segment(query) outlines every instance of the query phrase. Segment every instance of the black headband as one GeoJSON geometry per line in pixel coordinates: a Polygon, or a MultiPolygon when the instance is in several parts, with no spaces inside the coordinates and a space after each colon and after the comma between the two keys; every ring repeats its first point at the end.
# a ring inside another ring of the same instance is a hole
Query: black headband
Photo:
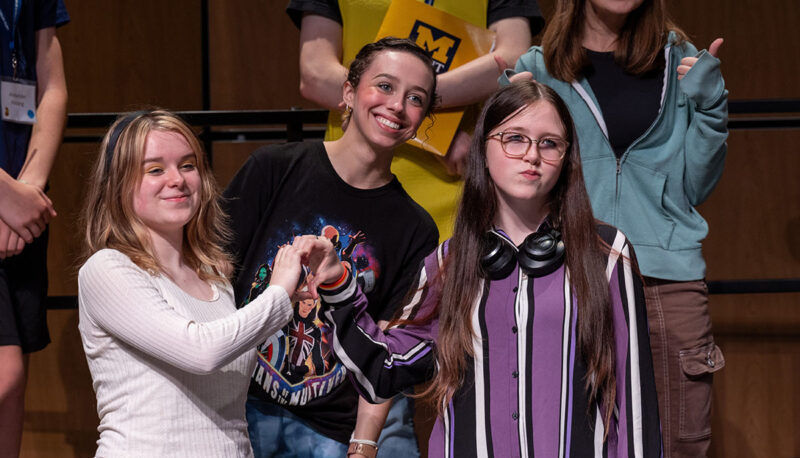
{"type": "Polygon", "coordinates": [[[108,176],[113,155],[114,150],[121,134],[134,120],[143,115],[148,113],[148,111],[137,111],[128,114],[115,126],[110,136],[105,153],[105,170],[106,176],[108,176]]]}

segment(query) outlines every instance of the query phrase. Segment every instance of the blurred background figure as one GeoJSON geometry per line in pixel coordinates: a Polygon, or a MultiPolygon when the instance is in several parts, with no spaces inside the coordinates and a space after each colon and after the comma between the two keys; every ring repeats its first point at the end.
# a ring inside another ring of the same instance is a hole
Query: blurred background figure
{"type": "Polygon", "coordinates": [[[60,0],[5,0],[0,3],[0,72],[3,78],[0,94],[3,111],[0,123],[0,457],[15,457],[19,453],[24,411],[24,398],[29,353],[43,349],[50,341],[46,319],[47,275],[47,224],[56,214],[51,201],[45,194],[49,175],[61,141],[67,111],[67,92],[61,48],[55,28],[69,22],[69,16],[60,0]]]}

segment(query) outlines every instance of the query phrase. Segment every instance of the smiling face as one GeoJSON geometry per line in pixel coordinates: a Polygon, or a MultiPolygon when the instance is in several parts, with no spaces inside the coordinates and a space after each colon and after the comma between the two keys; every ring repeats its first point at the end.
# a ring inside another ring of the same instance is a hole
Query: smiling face
{"type": "Polygon", "coordinates": [[[343,96],[345,103],[353,109],[348,130],[353,130],[376,150],[390,150],[412,138],[424,118],[431,100],[434,77],[431,69],[419,58],[407,52],[388,50],[376,54],[369,65],[360,77],[358,85],[355,89],[349,81],[345,83],[343,96]]]}
{"type": "Polygon", "coordinates": [[[200,204],[200,195],[201,180],[197,167],[196,155],[182,134],[171,131],[153,130],[146,136],[141,181],[133,196],[133,208],[135,213],[144,224],[152,231],[166,234],[180,232],[196,213],[200,204]]]}
{"type": "Polygon", "coordinates": [[[486,147],[486,166],[495,188],[500,211],[507,210],[525,212],[533,208],[539,209],[550,201],[550,194],[562,171],[564,159],[552,162],[543,161],[534,142],[522,158],[510,158],[504,152],[500,141],[490,137],[499,132],[514,132],[526,135],[532,139],[540,139],[546,137],[566,139],[565,129],[556,109],[550,102],[541,100],[525,107],[505,120],[488,133],[486,147]]]}

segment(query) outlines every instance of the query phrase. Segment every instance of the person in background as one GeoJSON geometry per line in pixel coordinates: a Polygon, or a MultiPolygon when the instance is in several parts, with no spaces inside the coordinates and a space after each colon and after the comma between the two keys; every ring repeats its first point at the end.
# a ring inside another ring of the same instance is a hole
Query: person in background
{"type": "MultiPolygon", "coordinates": [[[[361,46],[375,39],[391,0],[321,0],[290,0],[286,11],[300,31],[300,91],[306,99],[332,110],[326,140],[340,137],[339,114],[344,108],[340,89],[346,77],[346,67],[361,46]]],[[[536,0],[427,0],[425,3],[477,26],[496,32],[493,52],[437,76],[437,89],[441,108],[464,107],[484,101],[497,87],[497,75],[527,50],[544,23],[536,0]]],[[[442,158],[411,145],[401,145],[394,156],[392,169],[413,199],[429,212],[438,226],[440,241],[450,237],[452,233],[454,214],[462,182],[459,178],[470,141],[470,134],[475,117],[468,110],[446,156],[442,158]]],[[[399,438],[395,449],[407,454],[417,446],[410,421],[413,416],[409,399],[399,399],[387,422],[387,430],[381,436],[380,442],[387,453],[390,449],[386,441],[393,436],[399,438]]],[[[372,419],[385,417],[380,408],[362,402],[360,418],[372,419]]]]}
{"type": "Polygon", "coordinates": [[[85,232],[85,261],[78,275],[79,329],[97,398],[99,440],[96,456],[109,457],[149,456],[168,457],[202,456],[252,457],[244,410],[248,385],[256,360],[255,346],[288,322],[292,316],[291,301],[304,299],[308,293],[294,293],[301,276],[301,258],[292,247],[282,247],[273,261],[270,285],[246,307],[237,310],[228,276],[232,269],[230,256],[222,249],[229,233],[216,184],[201,147],[190,127],[172,113],[159,110],[132,113],[119,119],[106,134],[95,162],[82,215],[85,232]]]}
{"type": "MultiPolygon", "coordinates": [[[[352,0],[290,0],[286,12],[300,30],[300,91],[305,98],[332,110],[326,139],[334,139],[341,135],[339,114],[344,108],[340,91],[346,75],[346,67],[361,46],[374,40],[391,1],[387,0],[356,1],[352,0]]],[[[487,28],[496,34],[492,52],[437,76],[437,93],[440,98],[437,108],[463,107],[484,101],[497,87],[496,77],[526,51],[544,24],[536,0],[438,0],[424,2],[481,28],[487,28]]],[[[433,217],[440,231],[440,239],[446,239],[451,233],[455,206],[461,183],[458,179],[469,144],[469,135],[464,129],[471,129],[471,124],[458,132],[443,163],[430,153],[405,145],[399,149],[393,161],[392,170],[404,184],[412,198],[423,206],[433,217]]]]}
{"type": "MultiPolygon", "coordinates": [[[[390,320],[409,287],[421,260],[436,244],[439,236],[432,218],[410,198],[390,169],[395,150],[413,136],[436,101],[436,81],[431,56],[408,39],[386,38],[363,46],[350,66],[347,79],[338,90],[347,107],[344,135],[336,141],[302,142],[268,146],[255,151],[234,177],[224,194],[235,233],[231,250],[240,268],[234,282],[237,301],[246,305],[269,279],[269,266],[278,246],[291,242],[295,235],[311,234],[331,242],[340,260],[350,265],[369,300],[369,313],[375,320],[390,320]]],[[[259,363],[253,377],[247,408],[250,436],[256,457],[344,457],[356,422],[357,394],[348,379],[346,369],[333,355],[334,342],[329,329],[318,317],[318,301],[311,310],[309,304],[295,303],[298,318],[259,347],[259,363]]],[[[383,418],[368,423],[375,428],[375,440],[383,422],[383,418]]],[[[409,447],[396,456],[405,456],[413,451],[409,447]]]]}
{"type": "Polygon", "coordinates": [[[454,236],[427,257],[399,318],[383,332],[365,312],[365,300],[348,268],[338,262],[328,242],[302,236],[293,245],[309,263],[324,304],[323,315],[332,323],[337,339],[336,355],[349,367],[363,394],[376,403],[412,385],[431,380],[423,395],[439,412],[428,447],[430,457],[495,456],[535,456],[658,457],[661,449],[657,404],[648,339],[643,293],[631,246],[621,231],[594,219],[584,185],[575,128],[566,105],[551,88],[532,81],[522,81],[501,89],[487,101],[474,132],[454,236]]]}
{"type": "Polygon", "coordinates": [[[28,362],[30,353],[43,349],[50,341],[46,320],[47,273],[47,224],[56,214],[52,203],[45,193],[48,178],[60,144],[66,117],[67,93],[61,47],[55,29],[68,22],[69,16],[60,0],[10,1],[0,1],[0,71],[3,77],[1,103],[10,106],[9,93],[28,93],[18,101],[25,107],[20,116],[13,116],[5,109],[0,124],[0,456],[17,456],[20,450],[28,362]]]}
{"type": "Polygon", "coordinates": [[[708,233],[708,225],[695,208],[708,198],[721,176],[726,152],[728,94],[721,74],[718,54],[723,39],[717,39],[699,53],[677,26],[668,19],[665,0],[557,0],[553,20],[549,22],[540,47],[534,47],[517,61],[516,72],[530,72],[533,78],[554,88],[567,102],[575,120],[584,166],[584,173],[595,216],[621,228],[636,248],[640,268],[645,280],[649,325],[661,414],[665,457],[705,457],[711,439],[711,388],[713,373],[724,367],[724,359],[712,336],[701,243],[708,233]]]}

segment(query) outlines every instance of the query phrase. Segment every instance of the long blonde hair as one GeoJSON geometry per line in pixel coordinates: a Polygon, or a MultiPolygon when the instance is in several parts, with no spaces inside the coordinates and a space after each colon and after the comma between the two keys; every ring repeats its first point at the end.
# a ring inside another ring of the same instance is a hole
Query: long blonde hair
{"type": "Polygon", "coordinates": [[[81,217],[85,228],[83,260],[103,248],[112,248],[125,254],[139,267],[154,274],[164,273],[155,256],[147,227],[133,210],[133,196],[141,182],[143,172],[142,166],[147,136],[152,130],[174,132],[183,136],[194,152],[201,183],[199,194],[200,205],[196,213],[184,228],[183,259],[202,279],[208,281],[224,281],[231,272],[231,258],[223,248],[230,237],[226,216],[219,203],[220,193],[201,146],[191,128],[176,115],[163,109],[132,113],[119,118],[111,127],[103,139],[93,168],[81,217]]]}

